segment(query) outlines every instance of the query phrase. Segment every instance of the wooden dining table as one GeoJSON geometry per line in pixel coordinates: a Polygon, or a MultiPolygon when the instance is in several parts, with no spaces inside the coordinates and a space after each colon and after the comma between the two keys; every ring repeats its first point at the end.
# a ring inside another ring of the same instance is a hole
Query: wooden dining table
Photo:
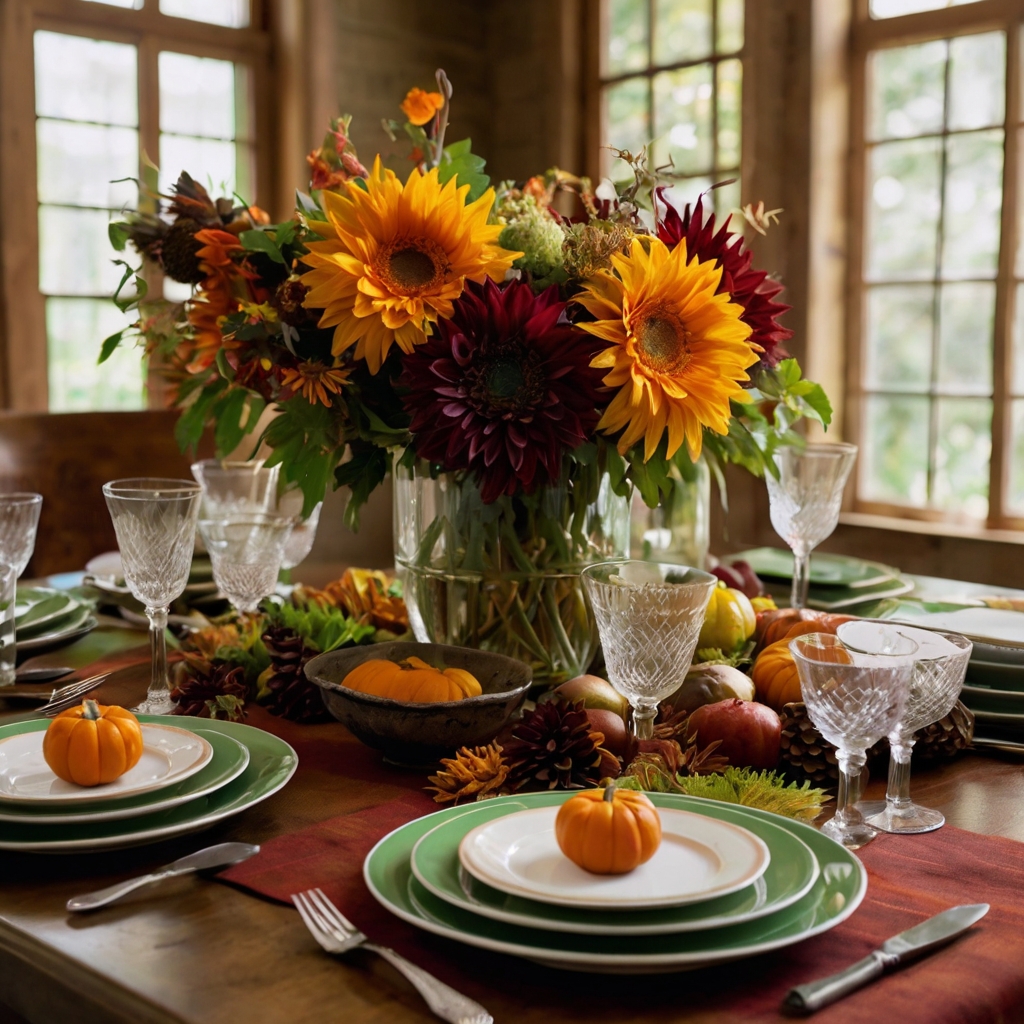
{"type": "MultiPolygon", "coordinates": [[[[325,744],[314,764],[303,765],[288,785],[263,803],[199,835],[126,851],[68,855],[0,854],[0,1024],[30,1021],[36,1024],[300,1024],[339,1020],[349,1024],[410,1024],[435,1020],[415,991],[379,958],[361,955],[337,959],[320,950],[293,909],[203,877],[187,876],[141,891],[102,911],[79,916],[65,912],[67,898],[150,870],[206,845],[232,840],[261,844],[328,818],[380,805],[410,790],[408,773],[367,771],[368,759],[378,756],[361,745],[338,723],[308,726],[310,739],[325,744]]],[[[684,975],[613,977],[559,972],[447,942],[452,954],[483,974],[483,1001],[498,1023],[544,1024],[582,1019],[571,1011],[575,994],[586,995],[586,1020],[623,1024],[697,1020],[725,1024],[728,1015],[686,1012],[684,975]],[[531,972],[542,972],[560,993],[557,1007],[532,998],[531,972]],[[607,998],[592,998],[596,984],[607,998]]],[[[913,775],[914,799],[942,810],[951,826],[1024,841],[1024,758],[1007,751],[975,752],[913,775]]],[[[131,705],[144,694],[149,666],[141,664],[115,672],[102,691],[103,702],[131,705]]],[[[10,704],[0,712],[0,723],[26,714],[10,704]]],[[[724,979],[743,970],[742,962],[718,970],[724,979]]],[[[883,780],[873,780],[865,796],[881,796],[883,780]]]]}

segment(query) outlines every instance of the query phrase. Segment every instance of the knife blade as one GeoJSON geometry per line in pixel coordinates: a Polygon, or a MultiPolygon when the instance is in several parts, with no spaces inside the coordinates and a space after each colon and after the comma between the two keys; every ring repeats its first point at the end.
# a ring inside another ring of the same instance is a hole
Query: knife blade
{"type": "Polygon", "coordinates": [[[66,909],[71,912],[91,911],[107,905],[139,888],[163,880],[194,872],[224,867],[241,862],[258,853],[260,849],[259,845],[231,842],[209,847],[186,856],[151,873],[137,877],[91,893],[71,898],[67,901],[66,909]]]}
{"type": "Polygon", "coordinates": [[[825,978],[796,987],[789,992],[783,1001],[783,1008],[792,1011],[813,1012],[839,999],[882,975],[886,970],[928,953],[956,938],[983,917],[989,910],[989,904],[974,904],[954,907],[940,913],[913,927],[886,940],[881,947],[847,969],[825,978]]]}

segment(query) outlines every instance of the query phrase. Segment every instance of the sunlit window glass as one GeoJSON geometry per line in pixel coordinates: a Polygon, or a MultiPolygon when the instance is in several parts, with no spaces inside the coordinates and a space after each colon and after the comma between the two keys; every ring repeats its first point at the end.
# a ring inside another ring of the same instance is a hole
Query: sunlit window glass
{"type": "Polygon", "coordinates": [[[233,28],[247,27],[250,23],[250,0],[159,0],[159,9],[162,14],[233,28]]]}

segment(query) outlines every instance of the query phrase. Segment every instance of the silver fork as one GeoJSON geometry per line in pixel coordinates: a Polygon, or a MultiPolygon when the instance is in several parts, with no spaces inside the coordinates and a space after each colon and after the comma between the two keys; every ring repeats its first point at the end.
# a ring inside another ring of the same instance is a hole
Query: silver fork
{"type": "Polygon", "coordinates": [[[37,714],[44,717],[53,717],[75,704],[79,698],[100,686],[109,673],[102,673],[77,682],[71,683],[59,688],[55,688],[48,702],[36,710],[37,714]]]}
{"type": "Polygon", "coordinates": [[[464,996],[390,949],[371,943],[330,901],[319,888],[290,896],[310,932],[322,948],[333,954],[343,954],[358,947],[377,953],[395,967],[419,992],[434,1013],[450,1024],[493,1024],[493,1018],[481,1005],[464,996]]]}

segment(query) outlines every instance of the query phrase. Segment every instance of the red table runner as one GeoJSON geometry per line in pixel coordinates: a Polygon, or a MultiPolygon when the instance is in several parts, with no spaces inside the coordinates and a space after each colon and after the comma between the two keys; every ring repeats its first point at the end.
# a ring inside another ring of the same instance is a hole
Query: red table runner
{"type": "Polygon", "coordinates": [[[1024,844],[947,827],[925,836],[881,836],[860,852],[870,877],[867,897],[850,919],[826,934],[782,950],[714,968],[670,975],[596,977],[544,968],[522,960],[471,948],[416,929],[384,910],[371,896],[361,877],[363,858],[380,837],[424,811],[422,796],[412,793],[387,803],[333,819],[266,843],[260,855],[221,874],[222,880],[286,903],[291,893],[318,886],[372,939],[394,948],[486,1006],[488,990],[496,988],[520,1000],[526,988],[531,1002],[563,1010],[566,1020],[622,1020],[631,1005],[663,1011],[665,1020],[777,1020],[782,998],[791,987],[844,968],[880,945],[885,939],[946,908],[963,903],[990,902],[990,913],[956,943],[879,981],[815,1015],[822,1024],[878,1024],[883,1021],[963,1024],[1024,1019],[1024,844]]]}

